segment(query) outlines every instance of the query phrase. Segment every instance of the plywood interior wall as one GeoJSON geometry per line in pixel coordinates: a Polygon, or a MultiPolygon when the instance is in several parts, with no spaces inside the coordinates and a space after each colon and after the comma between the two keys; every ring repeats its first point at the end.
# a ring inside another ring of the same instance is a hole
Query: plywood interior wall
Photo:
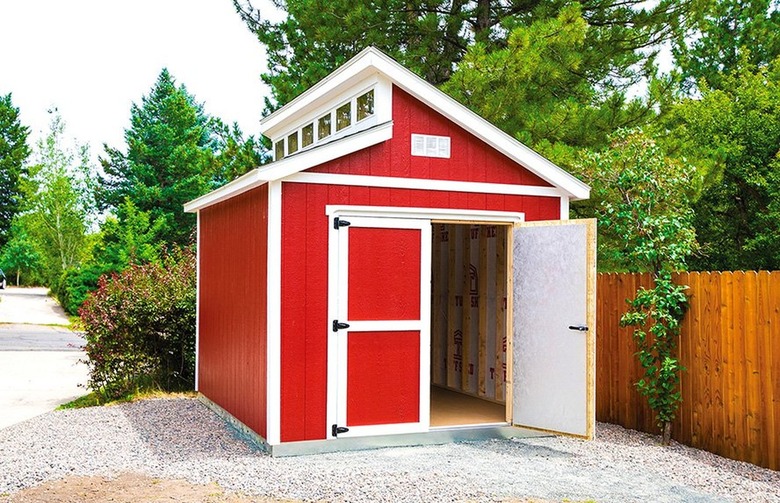
{"type": "Polygon", "coordinates": [[[506,262],[507,252],[507,225],[434,224],[432,268],[432,348],[431,381],[435,385],[503,403],[505,399],[506,360],[507,280],[506,262]]]}

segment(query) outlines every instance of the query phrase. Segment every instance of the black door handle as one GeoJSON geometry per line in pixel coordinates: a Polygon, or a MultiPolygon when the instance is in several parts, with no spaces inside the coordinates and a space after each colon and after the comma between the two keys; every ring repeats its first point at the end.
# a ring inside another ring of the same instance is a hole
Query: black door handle
{"type": "Polygon", "coordinates": [[[571,330],[573,330],[583,332],[587,332],[589,329],[589,327],[584,325],[579,325],[575,326],[574,325],[567,327],[571,330]]]}

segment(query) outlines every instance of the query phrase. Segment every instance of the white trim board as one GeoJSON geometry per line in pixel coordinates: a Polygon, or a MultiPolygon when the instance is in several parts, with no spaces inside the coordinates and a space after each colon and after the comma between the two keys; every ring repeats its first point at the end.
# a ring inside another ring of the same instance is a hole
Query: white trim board
{"type": "Polygon", "coordinates": [[[476,182],[398,177],[388,177],[364,175],[351,175],[305,172],[301,172],[285,178],[283,182],[308,183],[353,186],[443,191],[455,192],[535,196],[564,198],[568,200],[568,196],[559,189],[554,187],[476,182]]]}
{"type": "Polygon", "coordinates": [[[431,221],[451,221],[458,222],[463,221],[501,223],[519,223],[525,220],[524,213],[516,212],[458,209],[419,208],[372,206],[326,205],[325,214],[329,216],[360,217],[393,218],[423,219],[431,221]]]}
{"type": "Polygon", "coordinates": [[[282,206],[282,189],[281,182],[270,182],[268,189],[268,229],[267,252],[267,269],[266,278],[267,282],[266,351],[266,411],[267,417],[266,440],[269,445],[278,445],[281,441],[280,435],[281,427],[281,258],[282,206]]]}

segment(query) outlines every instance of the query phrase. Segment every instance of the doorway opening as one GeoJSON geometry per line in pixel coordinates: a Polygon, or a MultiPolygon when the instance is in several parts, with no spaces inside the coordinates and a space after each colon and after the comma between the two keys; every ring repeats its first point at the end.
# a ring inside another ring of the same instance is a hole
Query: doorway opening
{"type": "Polygon", "coordinates": [[[432,236],[431,353],[430,427],[437,428],[492,424],[506,424],[508,420],[507,404],[509,388],[506,383],[509,370],[507,353],[508,345],[508,239],[510,225],[451,223],[433,223],[432,236]]]}

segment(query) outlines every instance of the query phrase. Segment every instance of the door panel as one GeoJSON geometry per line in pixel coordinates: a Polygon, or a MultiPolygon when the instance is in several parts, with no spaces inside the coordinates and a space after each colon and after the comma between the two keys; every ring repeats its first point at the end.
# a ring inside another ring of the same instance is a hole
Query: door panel
{"type": "Polygon", "coordinates": [[[337,435],[341,437],[427,431],[429,423],[430,281],[431,226],[429,221],[416,219],[345,217],[349,225],[333,231],[333,242],[338,248],[331,254],[338,264],[335,273],[337,287],[331,308],[337,322],[348,326],[331,332],[335,357],[329,360],[329,366],[334,366],[335,394],[328,399],[335,401],[332,423],[350,430],[337,435]]]}
{"type": "Polygon", "coordinates": [[[348,287],[349,291],[348,316],[350,320],[420,320],[420,270],[421,230],[413,229],[364,228],[350,226],[349,231],[348,287]]]}
{"type": "Polygon", "coordinates": [[[515,226],[513,236],[513,339],[512,364],[513,424],[591,438],[593,434],[595,419],[595,220],[523,223],[515,226]],[[587,326],[587,331],[575,329],[587,326]]]}
{"type": "Polygon", "coordinates": [[[419,401],[420,335],[418,331],[393,332],[353,332],[348,335],[348,343],[347,356],[349,364],[347,379],[347,423],[348,427],[372,425],[419,422],[419,401]],[[405,376],[401,380],[397,376],[405,376]]]}

